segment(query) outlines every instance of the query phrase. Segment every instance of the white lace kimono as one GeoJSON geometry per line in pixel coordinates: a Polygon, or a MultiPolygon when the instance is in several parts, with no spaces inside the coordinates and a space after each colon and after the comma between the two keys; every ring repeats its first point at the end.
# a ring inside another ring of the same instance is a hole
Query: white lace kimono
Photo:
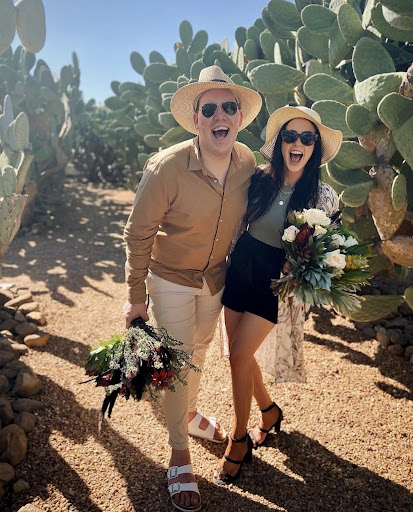
{"type": "MultiPolygon", "coordinates": [[[[265,339],[254,355],[265,371],[275,376],[275,382],[305,382],[305,376],[303,352],[304,330],[305,313],[303,305],[296,303],[295,299],[287,299],[278,303],[278,322],[265,339]]],[[[336,192],[328,184],[320,183],[319,199],[316,207],[326,212],[327,216],[332,216],[338,209],[339,201],[336,192]]],[[[228,342],[224,322],[224,316],[222,312],[219,324],[219,332],[224,355],[228,355],[229,351],[228,342]]],[[[241,228],[236,237],[236,241],[242,233],[241,228]]]]}

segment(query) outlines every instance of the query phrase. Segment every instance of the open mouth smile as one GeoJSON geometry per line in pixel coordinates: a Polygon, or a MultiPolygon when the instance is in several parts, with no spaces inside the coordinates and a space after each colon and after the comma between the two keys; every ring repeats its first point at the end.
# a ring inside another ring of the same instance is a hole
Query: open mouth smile
{"type": "Polygon", "coordinates": [[[229,128],[221,125],[216,127],[212,130],[213,136],[219,140],[221,140],[225,139],[229,132],[229,128]]]}
{"type": "Polygon", "coordinates": [[[290,151],[289,156],[290,154],[290,159],[293,164],[296,164],[300,162],[303,157],[303,153],[301,151],[293,150],[294,151],[290,151]]]}

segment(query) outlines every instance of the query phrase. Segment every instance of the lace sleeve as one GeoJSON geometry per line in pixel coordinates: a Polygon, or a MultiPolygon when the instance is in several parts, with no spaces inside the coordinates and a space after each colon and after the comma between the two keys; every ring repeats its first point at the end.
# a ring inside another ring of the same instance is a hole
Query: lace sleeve
{"type": "Polygon", "coordinates": [[[319,196],[318,200],[317,207],[322,210],[330,217],[338,211],[339,207],[339,199],[337,194],[333,188],[329,185],[321,181],[319,188],[319,196]]]}

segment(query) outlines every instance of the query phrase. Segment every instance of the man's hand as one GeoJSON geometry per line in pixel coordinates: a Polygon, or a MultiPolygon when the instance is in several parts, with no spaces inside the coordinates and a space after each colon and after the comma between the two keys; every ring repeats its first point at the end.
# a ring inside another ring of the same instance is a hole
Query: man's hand
{"type": "Polygon", "coordinates": [[[125,319],[126,328],[129,328],[132,321],[136,318],[141,317],[145,322],[149,320],[149,317],[147,313],[147,308],[145,303],[136,304],[132,304],[127,301],[123,306],[123,312],[125,319]]]}
{"type": "Polygon", "coordinates": [[[282,270],[283,273],[285,274],[289,274],[291,270],[291,265],[289,261],[287,260],[284,264],[282,270]]]}

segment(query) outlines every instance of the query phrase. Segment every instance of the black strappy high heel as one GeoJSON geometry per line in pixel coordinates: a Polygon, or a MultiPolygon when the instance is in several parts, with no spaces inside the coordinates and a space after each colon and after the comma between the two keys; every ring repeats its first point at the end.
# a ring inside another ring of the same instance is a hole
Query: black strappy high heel
{"type": "Polygon", "coordinates": [[[242,460],[235,460],[231,458],[226,455],[223,456],[228,462],[239,465],[239,468],[235,475],[231,475],[222,469],[218,467],[216,471],[220,474],[220,478],[217,478],[214,474],[214,480],[216,484],[223,485],[228,485],[232,483],[238,479],[241,473],[242,465],[245,463],[252,463],[252,455],[253,443],[247,432],[243,438],[237,439],[230,437],[231,441],[235,443],[243,443],[247,441],[248,445],[247,451],[242,460]]]}
{"type": "MultiPolygon", "coordinates": [[[[281,408],[274,402],[267,408],[261,410],[261,413],[265,413],[271,411],[276,406],[279,410],[279,416],[276,422],[268,429],[264,429],[258,426],[259,430],[263,433],[268,434],[272,429],[279,434],[281,427],[281,423],[283,419],[283,413],[281,408]]],[[[257,444],[252,448],[257,449],[262,446],[263,446],[267,438],[267,434],[263,442],[259,443],[255,437],[253,431],[249,431],[250,437],[253,437],[253,441],[257,444]]]]}

